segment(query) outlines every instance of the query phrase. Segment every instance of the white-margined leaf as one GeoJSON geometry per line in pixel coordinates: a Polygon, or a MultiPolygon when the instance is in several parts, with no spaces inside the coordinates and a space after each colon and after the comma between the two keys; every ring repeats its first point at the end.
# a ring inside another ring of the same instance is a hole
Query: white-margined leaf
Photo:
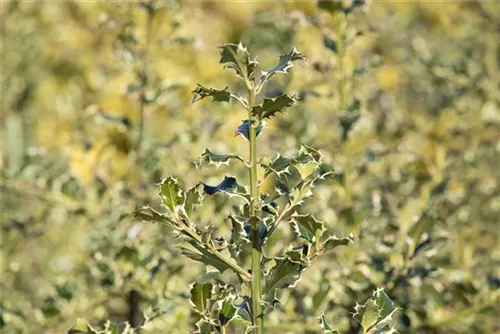
{"type": "Polygon", "coordinates": [[[290,96],[286,94],[283,94],[279,96],[274,98],[264,98],[262,104],[253,107],[252,110],[253,115],[257,117],[260,120],[266,119],[271,117],[275,115],[276,113],[285,111],[283,110],[296,104],[296,99],[294,96],[290,96]]]}
{"type": "Polygon", "coordinates": [[[220,52],[221,56],[220,63],[224,65],[224,68],[230,68],[234,70],[238,76],[244,80],[249,80],[251,77],[258,63],[254,60],[251,60],[248,51],[241,43],[237,44],[227,43],[220,46],[220,52]]]}
{"type": "Polygon", "coordinates": [[[202,168],[203,164],[214,165],[217,169],[220,165],[224,164],[229,165],[230,160],[238,160],[244,162],[243,158],[237,155],[231,154],[216,154],[207,149],[205,149],[205,151],[200,157],[196,163],[195,163],[198,169],[202,168]]]}

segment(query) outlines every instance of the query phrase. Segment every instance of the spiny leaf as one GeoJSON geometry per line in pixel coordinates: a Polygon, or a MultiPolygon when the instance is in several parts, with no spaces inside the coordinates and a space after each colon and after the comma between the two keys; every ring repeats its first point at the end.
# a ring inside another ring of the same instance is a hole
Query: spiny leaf
{"type": "Polygon", "coordinates": [[[323,243],[323,249],[326,251],[331,250],[337,247],[349,245],[349,244],[354,242],[354,238],[352,235],[348,237],[340,238],[339,238],[334,235],[327,238],[323,243]]]}
{"type": "Polygon", "coordinates": [[[213,195],[219,192],[227,193],[229,196],[238,196],[248,200],[248,193],[245,187],[238,184],[236,178],[227,176],[225,176],[222,182],[216,186],[211,186],[204,183],[204,192],[209,195],[213,195]]]}
{"type": "Polygon", "coordinates": [[[363,307],[363,313],[361,317],[361,321],[360,322],[363,328],[364,333],[367,333],[370,328],[376,324],[379,317],[379,311],[375,301],[373,300],[369,300],[363,307]]]}
{"type": "Polygon", "coordinates": [[[321,162],[322,156],[321,152],[307,145],[303,144],[301,144],[301,146],[299,150],[299,156],[295,157],[293,161],[302,164],[306,164],[312,161],[319,163],[321,162]]]}
{"type": "Polygon", "coordinates": [[[296,262],[301,263],[305,265],[309,265],[310,263],[309,259],[308,258],[310,251],[310,247],[306,244],[304,244],[297,247],[295,247],[286,251],[285,254],[292,262],[296,262]]]}
{"type": "Polygon", "coordinates": [[[145,206],[141,208],[134,212],[134,217],[148,222],[155,222],[164,223],[172,226],[174,225],[170,219],[166,216],[160,213],[148,206],[145,206]]]}
{"type": "Polygon", "coordinates": [[[274,259],[276,263],[267,275],[266,279],[266,283],[265,290],[266,295],[272,293],[276,289],[280,289],[292,286],[294,286],[298,280],[302,271],[306,267],[301,263],[292,261],[286,257],[277,257],[274,259]]]}
{"type": "Polygon", "coordinates": [[[162,181],[160,185],[160,197],[163,203],[171,213],[176,214],[183,204],[185,199],[185,194],[181,187],[176,178],[170,176],[162,181]]]}
{"type": "Polygon", "coordinates": [[[236,155],[230,154],[215,154],[210,151],[211,150],[206,149],[205,151],[200,157],[196,163],[195,163],[198,169],[201,169],[204,163],[208,163],[208,165],[212,164],[216,166],[217,169],[220,165],[225,164],[229,165],[229,161],[232,159],[241,161],[243,162],[244,161],[242,157],[236,155]]]}
{"type": "Polygon", "coordinates": [[[220,326],[223,327],[227,326],[227,324],[235,318],[238,309],[234,304],[234,297],[230,296],[221,301],[221,305],[218,318],[220,326]]]}
{"type": "Polygon", "coordinates": [[[305,60],[306,58],[295,48],[288,53],[284,55],[279,56],[279,60],[277,65],[273,68],[265,71],[262,71],[262,75],[260,79],[260,85],[262,86],[270,77],[276,73],[287,73],[288,69],[293,68],[293,61],[300,60],[305,60]]]}
{"type": "Polygon", "coordinates": [[[361,325],[363,328],[363,333],[396,333],[395,322],[392,317],[398,309],[387,295],[381,287],[380,289],[375,290],[372,297],[363,305],[357,304],[355,308],[355,312],[353,316],[361,325]]]}
{"type": "Polygon", "coordinates": [[[231,93],[228,87],[224,88],[223,90],[219,90],[211,88],[207,88],[197,84],[196,89],[192,91],[193,95],[193,103],[203,99],[207,97],[212,97],[212,102],[229,102],[231,97],[231,93]]]}
{"type": "Polygon", "coordinates": [[[190,293],[191,297],[190,300],[195,310],[202,314],[209,310],[207,308],[208,301],[212,296],[213,285],[208,282],[206,283],[192,283],[190,288],[190,293]]]}
{"type": "MultiPolygon", "coordinates": [[[[241,134],[245,139],[249,140],[250,134],[250,120],[243,120],[241,124],[241,125],[238,126],[236,133],[236,135],[241,134]]],[[[259,124],[256,130],[256,137],[260,134],[262,130],[265,126],[265,122],[263,119],[259,124]]]]}
{"type": "Polygon", "coordinates": [[[249,80],[254,72],[255,68],[258,63],[254,60],[250,60],[249,54],[247,50],[241,43],[237,44],[228,43],[220,46],[221,52],[221,56],[220,63],[224,64],[224,68],[230,68],[235,70],[236,74],[244,80],[249,80]]]}
{"type": "Polygon", "coordinates": [[[276,174],[279,177],[284,174],[288,174],[289,172],[289,168],[292,160],[283,156],[279,153],[278,156],[268,164],[262,164],[263,167],[265,171],[265,177],[266,177],[272,173],[276,174]]]}
{"type": "Polygon", "coordinates": [[[319,221],[313,216],[309,214],[307,215],[302,215],[294,214],[291,221],[293,225],[298,236],[306,240],[311,243],[317,241],[322,235],[325,229],[323,223],[319,221]]]}
{"type": "Polygon", "coordinates": [[[186,192],[184,206],[184,212],[189,221],[190,219],[191,221],[193,209],[197,205],[201,205],[203,199],[203,195],[201,190],[199,184],[191,188],[186,192]]]}
{"type": "Polygon", "coordinates": [[[283,94],[279,96],[274,98],[264,98],[263,103],[252,108],[252,112],[254,116],[261,120],[272,117],[278,112],[282,112],[284,108],[290,107],[296,104],[296,99],[293,95],[291,98],[288,94],[283,94]]]}
{"type": "Polygon", "coordinates": [[[204,263],[206,265],[212,266],[222,273],[226,270],[231,268],[226,263],[216,256],[203,246],[198,244],[195,240],[191,240],[181,245],[181,251],[183,254],[196,261],[204,263]]]}

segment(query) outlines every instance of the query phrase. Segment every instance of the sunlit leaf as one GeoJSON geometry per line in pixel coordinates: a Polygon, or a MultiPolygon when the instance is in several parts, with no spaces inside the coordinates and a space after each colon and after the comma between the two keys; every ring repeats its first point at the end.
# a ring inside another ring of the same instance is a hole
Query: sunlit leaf
{"type": "Polygon", "coordinates": [[[229,165],[230,160],[238,160],[244,162],[243,158],[237,155],[231,154],[215,154],[210,151],[211,150],[206,149],[205,151],[200,157],[196,163],[197,168],[200,170],[204,163],[205,163],[209,165],[215,165],[217,169],[220,165],[224,164],[229,165]]]}
{"type": "Polygon", "coordinates": [[[170,176],[162,181],[160,185],[160,196],[163,205],[165,205],[170,212],[176,214],[181,207],[184,203],[185,199],[185,194],[181,187],[176,178],[170,176]]]}
{"type": "Polygon", "coordinates": [[[292,96],[291,98],[288,94],[283,94],[275,98],[264,98],[263,103],[252,108],[252,112],[254,116],[255,116],[260,120],[266,119],[271,117],[275,115],[276,113],[281,112],[286,108],[290,107],[296,104],[296,98],[292,96]]]}
{"type": "Polygon", "coordinates": [[[277,65],[275,67],[268,70],[262,71],[262,75],[260,79],[260,84],[261,86],[267,81],[276,73],[288,73],[287,70],[294,66],[293,62],[297,60],[305,60],[306,58],[295,48],[288,53],[284,55],[279,56],[279,60],[277,65]]]}
{"type": "Polygon", "coordinates": [[[228,43],[220,46],[221,56],[220,63],[224,65],[225,68],[230,68],[234,70],[238,76],[245,80],[249,80],[253,73],[257,64],[256,60],[251,60],[248,52],[246,48],[241,44],[234,44],[228,43]]]}
{"type": "Polygon", "coordinates": [[[305,215],[293,214],[291,221],[298,236],[306,240],[311,243],[317,241],[322,235],[325,229],[324,224],[316,219],[315,217],[309,214],[305,215]]]}
{"type": "Polygon", "coordinates": [[[207,307],[208,301],[212,296],[213,285],[210,283],[192,283],[190,291],[190,296],[191,296],[190,300],[194,308],[199,312],[203,314],[207,311],[207,307]]]}

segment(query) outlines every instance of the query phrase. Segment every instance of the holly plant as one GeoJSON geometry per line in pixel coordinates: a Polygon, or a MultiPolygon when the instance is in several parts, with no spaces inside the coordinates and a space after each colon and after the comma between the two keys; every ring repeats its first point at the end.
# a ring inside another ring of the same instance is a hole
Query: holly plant
{"type": "Polygon", "coordinates": [[[191,285],[190,300],[200,319],[197,323],[198,333],[226,333],[228,324],[235,319],[244,324],[247,333],[264,333],[266,315],[279,305],[280,290],[295,286],[302,273],[316,257],[339,246],[347,245],[353,241],[353,236],[341,238],[328,234],[324,224],[311,214],[302,212],[301,207],[305,200],[313,194],[313,189],[317,182],[337,175],[333,169],[322,162],[322,154],[317,150],[303,144],[294,156],[258,157],[258,140],[266,121],[293,106],[297,103],[298,97],[284,94],[271,98],[263,96],[265,86],[274,75],[287,74],[296,61],[306,60],[304,56],[294,48],[288,53],[280,56],[276,66],[266,70],[260,69],[257,61],[251,58],[246,48],[241,44],[225,44],[220,46],[221,64],[226,68],[233,70],[243,85],[245,94],[233,93],[228,86],[220,89],[198,85],[194,91],[194,102],[210,97],[214,102],[236,102],[246,113],[246,118],[236,130],[248,144],[248,159],[238,155],[215,153],[207,148],[197,162],[197,167],[235,163],[239,164],[249,172],[246,182],[227,175],[219,184],[209,185],[202,182],[186,190],[175,177],[169,176],[161,182],[159,195],[166,212],[162,213],[148,206],[140,209],[134,214],[141,220],[169,225],[181,241],[182,253],[193,260],[203,263],[207,269],[207,274],[191,285]],[[203,229],[194,212],[202,204],[204,198],[218,195],[239,199],[240,206],[227,218],[232,226],[230,235],[219,235],[217,222],[203,229]],[[275,232],[287,225],[294,231],[290,240],[279,240],[287,246],[271,256],[269,241],[275,232]],[[260,183],[270,177],[275,189],[268,193],[259,191],[260,183]]]}

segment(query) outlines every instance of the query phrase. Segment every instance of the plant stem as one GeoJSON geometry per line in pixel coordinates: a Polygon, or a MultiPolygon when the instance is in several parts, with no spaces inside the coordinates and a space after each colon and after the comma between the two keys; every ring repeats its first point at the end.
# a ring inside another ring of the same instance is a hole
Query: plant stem
{"type": "MultiPolygon", "coordinates": [[[[255,327],[254,333],[259,334],[264,333],[264,327],[261,306],[261,269],[260,265],[261,261],[261,244],[259,234],[259,226],[257,218],[252,220],[252,284],[251,288],[253,324],[255,327]]],[[[256,133],[258,125],[258,121],[252,114],[252,108],[255,104],[256,96],[254,85],[246,84],[249,89],[249,106],[248,111],[250,123],[249,132],[250,166],[250,194],[251,198],[250,209],[250,215],[254,218],[257,216],[257,201],[258,197],[257,178],[257,156],[256,133]]]]}

